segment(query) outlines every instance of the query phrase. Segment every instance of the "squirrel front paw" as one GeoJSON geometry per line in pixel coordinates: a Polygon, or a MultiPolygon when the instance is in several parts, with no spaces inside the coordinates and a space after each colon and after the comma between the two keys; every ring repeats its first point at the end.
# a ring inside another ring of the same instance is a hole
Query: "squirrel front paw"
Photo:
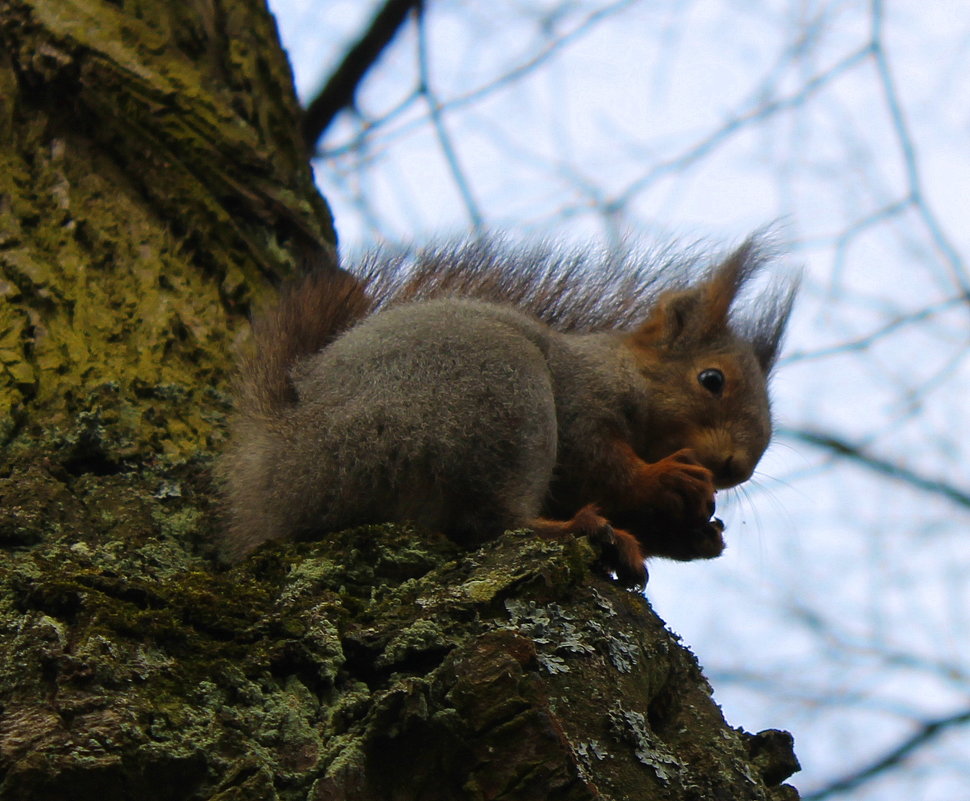
{"type": "Polygon", "coordinates": [[[606,570],[615,574],[618,582],[628,589],[643,590],[648,580],[648,574],[643,553],[637,539],[631,534],[619,528],[614,528],[594,504],[589,504],[580,509],[567,524],[573,534],[577,536],[586,536],[600,546],[602,564],[606,570]]]}
{"type": "Polygon", "coordinates": [[[628,532],[612,526],[595,505],[589,504],[581,508],[569,521],[553,521],[542,519],[533,522],[532,527],[540,536],[554,538],[566,535],[588,538],[599,545],[602,565],[608,571],[615,574],[619,583],[629,589],[642,590],[647,583],[648,574],[639,540],[628,532]]]}
{"type": "Polygon", "coordinates": [[[663,517],[692,527],[709,522],[715,510],[714,496],[715,490],[713,473],[702,465],[692,449],[685,448],[677,451],[673,454],[647,466],[645,494],[645,504],[663,517]]]}
{"type": "Polygon", "coordinates": [[[721,555],[725,547],[725,543],[723,538],[724,524],[719,518],[713,518],[711,520],[687,530],[679,543],[683,549],[683,555],[673,557],[685,561],[697,559],[710,559],[721,555]]]}

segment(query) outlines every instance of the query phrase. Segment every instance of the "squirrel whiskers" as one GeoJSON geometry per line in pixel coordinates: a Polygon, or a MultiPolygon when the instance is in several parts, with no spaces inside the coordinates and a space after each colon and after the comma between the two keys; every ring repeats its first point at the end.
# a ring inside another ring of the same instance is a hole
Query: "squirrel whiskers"
{"type": "Polygon", "coordinates": [[[626,586],[644,585],[646,556],[688,559],[716,557],[724,547],[720,520],[712,520],[714,488],[732,487],[749,478],[771,436],[767,383],[790,311],[795,284],[763,292],[743,310],[737,296],[767,259],[764,246],[754,237],[714,267],[698,271],[698,260],[666,256],[657,263],[537,248],[516,249],[487,241],[396,255],[372,254],[350,271],[318,272],[284,288],[276,307],[254,321],[254,352],[242,361],[231,444],[220,465],[229,522],[222,552],[236,560],[263,542],[382,521],[414,521],[472,546],[513,527],[531,527],[541,536],[590,535],[604,544],[604,560],[626,586]]]}

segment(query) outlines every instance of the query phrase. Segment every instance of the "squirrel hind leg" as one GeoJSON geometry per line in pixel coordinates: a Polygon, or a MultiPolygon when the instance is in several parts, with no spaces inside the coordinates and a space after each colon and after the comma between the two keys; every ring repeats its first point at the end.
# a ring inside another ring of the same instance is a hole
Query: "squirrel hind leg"
{"type": "Polygon", "coordinates": [[[649,579],[643,552],[637,539],[627,531],[613,527],[594,504],[588,504],[580,509],[570,520],[560,521],[538,518],[530,522],[529,526],[540,538],[559,539],[571,536],[578,537],[587,536],[601,547],[601,562],[607,570],[615,573],[618,580],[624,587],[642,590],[649,579]]]}

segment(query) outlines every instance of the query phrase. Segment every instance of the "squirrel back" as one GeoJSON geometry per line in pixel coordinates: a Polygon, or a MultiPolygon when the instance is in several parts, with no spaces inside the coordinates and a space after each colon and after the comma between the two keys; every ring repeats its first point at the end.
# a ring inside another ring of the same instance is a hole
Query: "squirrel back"
{"type": "Polygon", "coordinates": [[[663,259],[660,266],[609,256],[598,261],[584,253],[513,249],[487,242],[365,259],[352,273],[332,270],[312,275],[284,290],[276,307],[254,321],[254,350],[242,363],[231,445],[220,466],[229,521],[222,552],[235,560],[266,540],[305,536],[364,523],[411,520],[473,545],[511,527],[530,526],[543,536],[591,535],[603,544],[606,563],[628,585],[641,586],[647,578],[642,559],[652,554],[685,559],[713,557],[723,549],[722,524],[712,517],[714,488],[733,486],[749,478],[771,435],[767,385],[790,309],[795,285],[760,294],[755,305],[739,310],[738,294],[766,259],[764,247],[753,237],[719,264],[696,275],[696,260],[663,259]]]}

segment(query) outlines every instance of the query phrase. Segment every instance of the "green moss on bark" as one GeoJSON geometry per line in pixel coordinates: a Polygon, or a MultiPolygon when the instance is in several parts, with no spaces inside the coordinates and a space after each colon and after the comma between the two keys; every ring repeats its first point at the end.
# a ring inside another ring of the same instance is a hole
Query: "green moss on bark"
{"type": "Polygon", "coordinates": [[[470,553],[439,537],[391,525],[330,534],[319,542],[267,547],[239,567],[220,571],[198,546],[206,531],[168,523],[189,518],[205,490],[203,474],[163,477],[157,496],[137,498],[131,481],[117,476],[60,480],[37,469],[6,481],[29,518],[56,509],[41,543],[20,543],[0,569],[0,798],[29,799],[71,791],[71,798],[341,798],[354,799],[407,798],[783,798],[785,790],[764,783],[785,778],[777,753],[752,764],[746,737],[725,725],[692,656],[673,641],[644,601],[595,575],[595,555],[587,542],[549,542],[515,531],[470,553]],[[174,768],[180,773],[179,795],[164,795],[150,784],[174,768]],[[95,516],[108,526],[90,536],[95,516]]]}
{"type": "Polygon", "coordinates": [[[116,4],[87,0],[56,3],[7,0],[0,5],[0,83],[3,99],[0,181],[0,442],[48,447],[80,460],[102,460],[118,465],[150,457],[176,464],[214,446],[220,437],[231,365],[230,352],[248,303],[268,277],[283,275],[304,259],[327,260],[335,240],[329,213],[315,188],[298,139],[299,113],[272,17],[260,3],[229,3],[210,19],[193,3],[116,4]]]}

